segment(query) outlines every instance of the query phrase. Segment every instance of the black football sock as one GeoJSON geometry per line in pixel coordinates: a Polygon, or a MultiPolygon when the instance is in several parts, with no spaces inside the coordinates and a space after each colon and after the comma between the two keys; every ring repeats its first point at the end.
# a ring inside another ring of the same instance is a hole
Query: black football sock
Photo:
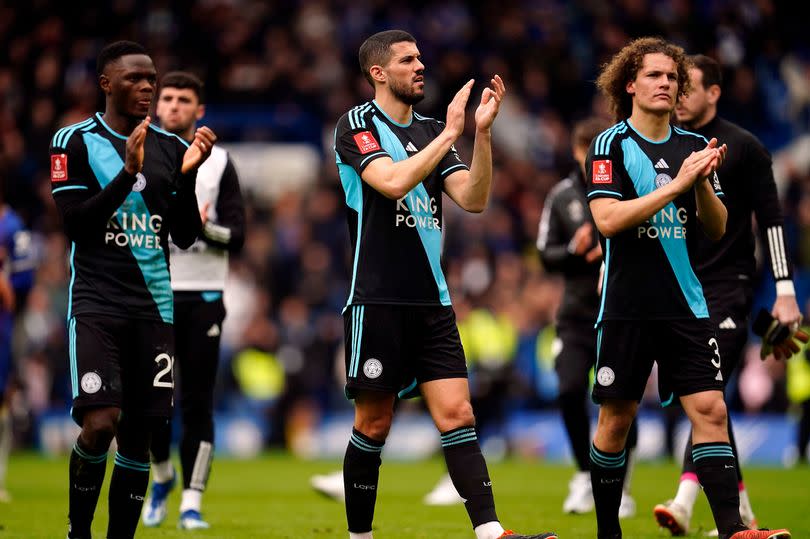
{"type": "Polygon", "coordinates": [[[592,443],[590,452],[591,466],[591,480],[596,512],[598,531],[598,539],[614,539],[621,538],[622,534],[618,515],[627,463],[625,450],[615,453],[601,451],[592,443]]]}
{"type": "Polygon", "coordinates": [[[495,509],[492,487],[485,460],[482,454],[474,426],[455,428],[441,434],[441,441],[448,471],[455,488],[463,499],[473,528],[485,523],[498,520],[495,509]]]}
{"type": "Polygon", "coordinates": [[[343,469],[346,513],[349,531],[353,533],[365,533],[371,531],[375,505],[381,460],[381,453],[384,443],[370,438],[353,428],[352,434],[345,453],[343,469]]]}
{"type": "Polygon", "coordinates": [[[68,537],[80,539],[90,538],[91,525],[106,470],[107,452],[97,455],[93,455],[88,451],[82,448],[81,443],[77,440],[71,453],[69,467],[69,515],[70,529],[68,537]]]}
{"type": "Polygon", "coordinates": [[[149,479],[150,464],[148,460],[144,462],[128,458],[116,452],[109,492],[109,521],[107,535],[107,539],[130,539],[134,536],[140,516],[149,479]]]}
{"type": "Polygon", "coordinates": [[[735,457],[729,444],[724,442],[694,444],[692,453],[698,479],[704,490],[709,503],[721,538],[726,537],[737,531],[748,529],[742,524],[739,508],[739,495],[735,457]]]}

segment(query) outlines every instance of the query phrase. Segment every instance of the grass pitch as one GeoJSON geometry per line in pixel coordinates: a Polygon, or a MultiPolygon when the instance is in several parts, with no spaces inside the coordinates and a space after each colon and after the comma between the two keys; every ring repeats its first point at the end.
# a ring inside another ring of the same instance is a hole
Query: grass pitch
{"type": "MultiPolygon", "coordinates": [[[[308,476],[338,469],[339,462],[304,462],[282,454],[269,454],[252,461],[216,460],[203,511],[212,528],[206,531],[187,532],[176,529],[180,488],[170,496],[169,517],[162,527],[154,529],[139,527],[137,538],[281,538],[346,539],[343,505],[316,495],[309,487],[308,476]]],[[[510,460],[490,465],[499,516],[504,525],[520,532],[556,531],[562,538],[594,538],[595,534],[595,515],[573,516],[561,514],[561,507],[573,469],[565,466],[554,466],[534,461],[510,460]]],[[[463,506],[429,507],[421,503],[422,496],[430,490],[444,471],[443,461],[436,459],[418,463],[383,463],[374,528],[375,539],[467,539],[474,538],[463,506]]],[[[65,537],[67,518],[67,459],[48,459],[32,454],[16,454],[11,459],[7,486],[13,497],[11,504],[0,504],[0,539],[11,538],[51,539],[65,537]]],[[[810,467],[789,470],[754,468],[745,469],[746,480],[760,525],[791,528],[794,538],[810,538],[810,467]]],[[[658,538],[670,536],[658,530],[651,513],[653,505],[674,496],[678,471],[675,464],[638,465],[633,478],[633,493],[638,505],[637,517],[623,521],[625,538],[658,538]]],[[[708,506],[703,499],[697,505],[692,522],[695,538],[714,526],[708,506]]],[[[105,537],[107,519],[106,492],[111,470],[108,470],[93,529],[95,538],[105,537]]]]}

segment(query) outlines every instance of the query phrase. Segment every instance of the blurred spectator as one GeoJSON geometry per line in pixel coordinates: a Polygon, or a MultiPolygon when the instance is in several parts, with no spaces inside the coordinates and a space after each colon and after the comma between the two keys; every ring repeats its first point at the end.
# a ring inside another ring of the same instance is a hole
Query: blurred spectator
{"type": "MultiPolygon", "coordinates": [[[[243,373],[254,372],[255,352],[283,367],[286,380],[266,403],[275,441],[343,405],[334,359],[342,330],[340,311],[345,302],[350,273],[346,223],[331,145],[335,120],[349,107],[370,97],[355,54],[364,37],[384,28],[401,27],[414,33],[426,62],[427,99],[417,107],[420,114],[443,119],[449,100],[470,75],[484,85],[482,74],[499,73],[510,88],[493,133],[494,185],[490,206],[482,215],[467,215],[446,204],[445,266],[448,282],[459,310],[467,297],[472,316],[500,335],[498,349],[475,352],[476,370],[495,358],[536,404],[548,402],[554,395],[537,396],[538,388],[554,391],[538,367],[538,333],[552,322],[560,294],[560,282],[548,278],[531,255],[543,200],[551,187],[572,166],[567,147],[571,123],[589,115],[608,115],[592,84],[599,66],[631,38],[655,32],[675,41],[692,53],[706,53],[721,60],[728,81],[721,113],[749,128],[776,152],[785,144],[792,150],[774,159],[788,218],[786,229],[798,267],[798,280],[810,280],[810,165],[805,148],[810,144],[810,57],[798,3],[664,0],[626,0],[613,4],[590,0],[476,3],[458,1],[393,4],[323,0],[316,2],[221,0],[140,3],[129,1],[88,4],[78,11],[73,5],[49,1],[0,6],[0,170],[8,187],[8,202],[42,241],[44,257],[20,323],[18,368],[26,381],[22,412],[34,418],[50,407],[62,408],[68,403],[64,319],[69,278],[67,245],[61,235],[47,183],[47,138],[60,127],[84,119],[98,108],[94,57],[105,43],[122,38],[140,40],[152,54],[160,72],[189,67],[205,80],[209,123],[224,141],[301,142],[316,147],[323,157],[317,183],[306,189],[286,189],[270,203],[247,194],[248,230],[244,253],[235,259],[224,297],[229,314],[223,329],[223,379],[219,393],[227,398],[257,391],[243,373]]],[[[761,406],[785,407],[784,381],[773,384],[774,371],[751,375],[754,402],[767,401],[761,406]]],[[[458,142],[459,151],[469,159],[473,134],[470,120],[467,133],[458,142]]]]}

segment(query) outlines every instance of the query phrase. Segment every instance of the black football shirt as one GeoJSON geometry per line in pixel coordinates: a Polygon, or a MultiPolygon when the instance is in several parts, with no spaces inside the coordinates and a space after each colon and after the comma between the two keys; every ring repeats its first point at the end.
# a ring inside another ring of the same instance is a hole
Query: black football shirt
{"type": "MultiPolygon", "coordinates": [[[[605,265],[600,306],[597,323],[607,319],[682,319],[709,318],[701,283],[694,272],[692,259],[697,237],[704,234],[697,219],[694,189],[690,189],[660,210],[648,220],[608,238],[601,236],[605,265]]],[[[641,136],[626,119],[594,138],[589,150],[586,165],[589,201],[603,196],[626,201],[641,197],[667,184],[678,174],[681,164],[692,152],[702,150],[708,144],[704,137],[672,126],[669,135],[661,141],[653,141],[641,136]]],[[[716,173],[711,180],[717,196],[723,196],[716,173]]]]}
{"type": "Polygon", "coordinates": [[[173,305],[169,266],[168,236],[170,232],[174,241],[188,246],[195,240],[200,228],[196,197],[194,193],[196,172],[184,176],[180,171],[187,143],[178,137],[151,125],[145,140],[143,169],[134,179],[124,171],[126,137],[113,131],[97,113],[84,121],[61,129],[53,136],[50,149],[52,195],[62,215],[70,246],[70,275],[68,317],[83,314],[97,314],[160,321],[173,323],[173,305]]]}
{"type": "Polygon", "coordinates": [[[397,200],[388,199],[361,179],[361,175],[366,166],[375,159],[389,157],[395,161],[405,160],[429,144],[443,129],[442,122],[413,113],[410,123],[401,124],[394,121],[372,101],[354,108],[340,118],[335,131],[335,155],[348,213],[348,220],[353,258],[352,276],[347,306],[358,304],[450,305],[451,301],[441,262],[442,230],[442,196],[445,178],[457,170],[468,169],[453,148],[444,156],[437,167],[405,196],[397,200]]]}

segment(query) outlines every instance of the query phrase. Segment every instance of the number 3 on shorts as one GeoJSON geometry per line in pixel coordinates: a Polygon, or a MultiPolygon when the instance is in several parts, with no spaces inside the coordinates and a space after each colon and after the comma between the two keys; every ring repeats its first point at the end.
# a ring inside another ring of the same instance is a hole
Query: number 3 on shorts
{"type": "Polygon", "coordinates": [[[715,358],[712,358],[711,363],[715,368],[720,369],[721,367],[721,358],[719,350],[719,345],[717,339],[713,337],[708,342],[709,345],[713,350],[715,358]]]}
{"type": "Polygon", "coordinates": [[[172,371],[174,358],[166,353],[162,353],[155,357],[154,360],[159,366],[162,360],[166,360],[166,366],[155,375],[153,382],[154,387],[174,388],[173,379],[171,373],[172,371]],[[168,381],[163,380],[163,377],[168,374],[168,381]]]}

